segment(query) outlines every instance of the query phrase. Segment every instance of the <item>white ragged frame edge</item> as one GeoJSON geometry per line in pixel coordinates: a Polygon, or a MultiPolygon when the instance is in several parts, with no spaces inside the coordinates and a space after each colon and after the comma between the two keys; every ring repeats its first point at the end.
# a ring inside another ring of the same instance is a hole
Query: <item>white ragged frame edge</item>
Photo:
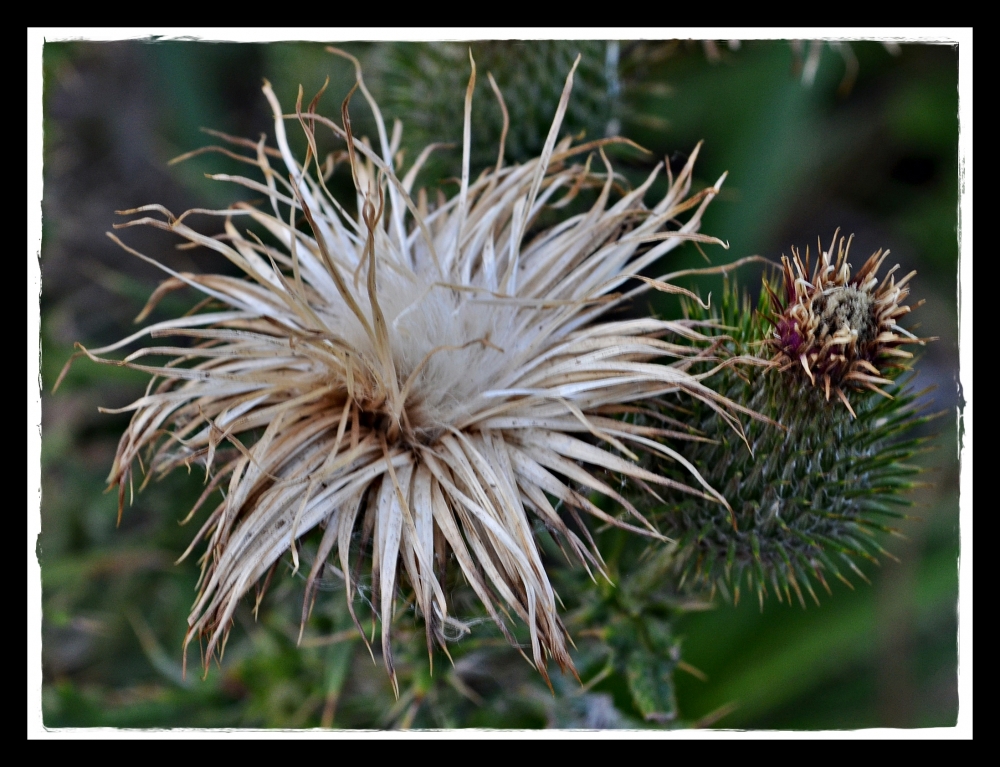
{"type": "MultiPolygon", "coordinates": [[[[529,39],[644,39],[677,38],[726,40],[771,39],[863,39],[958,44],[959,54],[959,264],[958,285],[959,337],[959,406],[957,412],[960,470],[959,645],[959,717],[956,727],[921,730],[884,730],[781,733],[786,738],[972,738],[972,316],[972,28],[777,28],[590,28],[584,29],[508,28],[388,29],[366,28],[315,29],[303,28],[226,30],[217,28],[63,28],[28,29],[28,299],[28,395],[28,506],[27,510],[28,610],[28,737],[160,737],[177,732],[180,737],[217,737],[214,731],[126,732],[102,729],[80,730],[45,730],[41,716],[41,589],[39,560],[41,484],[40,471],[41,446],[40,341],[42,156],[43,136],[42,82],[42,50],[45,40],[80,40],[105,41],[148,38],[256,42],[281,40],[322,41],[404,39],[408,40],[529,39]]],[[[770,738],[773,733],[700,730],[657,733],[645,731],[642,736],[703,739],[770,738]]],[[[609,737],[607,733],[562,733],[552,730],[517,734],[520,738],[609,737]]],[[[384,733],[379,737],[441,737],[441,733],[384,733]]],[[[284,737],[281,731],[241,732],[253,738],[284,737]]],[[[478,737],[478,732],[462,732],[451,737],[478,737]]],[[[336,737],[337,733],[314,733],[319,737],[336,737]]]]}
{"type": "Polygon", "coordinates": [[[957,417],[960,475],[959,489],[960,521],[959,593],[958,637],[959,663],[958,673],[959,713],[957,730],[961,737],[972,737],[972,624],[972,387],[972,258],[973,236],[972,191],[972,29],[959,30],[956,40],[959,44],[959,207],[958,215],[959,267],[957,294],[959,333],[959,399],[957,417]]]}

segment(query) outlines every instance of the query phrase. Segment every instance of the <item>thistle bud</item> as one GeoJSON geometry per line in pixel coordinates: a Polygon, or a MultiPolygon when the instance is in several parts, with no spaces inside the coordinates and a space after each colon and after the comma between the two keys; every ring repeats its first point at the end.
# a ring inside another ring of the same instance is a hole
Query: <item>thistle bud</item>
{"type": "Polygon", "coordinates": [[[812,384],[821,386],[828,401],[833,390],[851,414],[856,415],[843,389],[871,390],[886,395],[880,387],[892,383],[886,374],[904,369],[902,361],[912,358],[912,353],[899,349],[903,344],[926,343],[898,325],[899,320],[914,308],[903,304],[909,292],[907,284],[916,272],[910,272],[897,283],[893,275],[900,266],[894,266],[881,280],[877,276],[878,269],[889,254],[889,250],[875,252],[853,278],[847,259],[851,241],[835,234],[830,249],[820,252],[815,268],[809,273],[810,261],[808,247],[804,259],[796,249],[792,249],[793,259],[782,256],[782,289],[780,297],[765,281],[765,287],[775,308],[768,318],[775,329],[768,343],[781,371],[800,365],[812,384]],[[832,257],[835,242],[837,246],[836,261],[832,257]]]}
{"type": "Polygon", "coordinates": [[[846,573],[868,580],[858,564],[893,556],[881,545],[885,534],[898,534],[893,524],[906,515],[900,509],[910,503],[903,495],[918,469],[906,463],[922,441],[905,435],[928,418],[919,412],[919,395],[906,388],[909,353],[898,347],[923,341],[897,324],[910,308],[903,304],[912,274],[895,283],[892,269],[880,280],[875,276],[888,251],[876,252],[852,278],[847,258],[849,242],[840,239],[835,259],[825,250],[810,274],[808,255],[783,259],[779,282],[766,279],[756,312],[728,286],[720,309],[711,314],[691,303],[686,310],[690,319],[717,334],[722,355],[759,355],[760,367],[726,366],[711,380],[721,394],[770,420],[750,420],[738,431],[707,404],[692,397],[685,420],[698,430],[699,439],[686,443],[683,456],[731,503],[732,513],[691,497],[671,496],[659,517],[663,532],[679,541],[675,559],[682,583],[722,593],[736,602],[747,587],[762,602],[771,590],[779,600],[817,600],[815,583],[828,591],[830,577],[849,583],[846,573]]]}

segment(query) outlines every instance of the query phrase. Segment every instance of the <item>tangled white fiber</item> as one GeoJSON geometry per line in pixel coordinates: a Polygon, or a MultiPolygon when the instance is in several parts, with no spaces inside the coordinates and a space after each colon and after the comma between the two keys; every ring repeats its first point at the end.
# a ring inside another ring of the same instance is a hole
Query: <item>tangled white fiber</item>
{"type": "Polygon", "coordinates": [[[427,148],[401,178],[395,158],[402,132],[397,120],[391,138],[355,60],[358,87],[375,115],[380,151],[354,138],[344,99],[341,125],[316,113],[318,97],[304,110],[285,115],[266,81],[262,88],[274,114],[275,145],[225,137],[236,150],[212,147],[257,167],[263,178],[216,176],[266,196],[269,212],[247,204],[220,211],[192,211],[176,218],[161,205],[123,212],[144,215],[115,228],[151,224],[228,257],[245,278],[174,272],[152,296],[141,320],[168,290],[190,286],[207,297],[196,313],[156,323],[104,349],[81,351],[93,360],[142,370],[153,376],[145,394],[124,410],[134,411],[108,480],[119,487],[120,505],[137,459],[149,476],[198,463],[206,468],[207,486],[197,509],[216,489],[226,488],[188,550],[207,539],[200,582],[187,639],[206,635],[206,660],[223,645],[240,598],[289,551],[294,568],[299,568],[298,540],[315,528],[323,528],[307,583],[303,622],[315,597],[317,578],[325,567],[343,576],[354,623],[352,567],[370,557],[372,604],[379,620],[385,665],[396,684],[389,635],[401,582],[411,587],[430,647],[445,644],[444,627],[452,623],[443,570],[455,564],[510,641],[512,612],[528,626],[531,662],[543,673],[550,658],[563,669],[574,667],[532,526],[540,520],[589,572],[604,569],[599,553],[580,515],[657,537],[657,529],[613,486],[619,478],[634,481],[650,493],[657,484],[727,502],[663,439],[684,435],[635,415],[651,411],[649,400],[682,390],[710,404],[731,420],[734,406],[687,371],[698,350],[664,337],[702,338],[689,323],[608,315],[648,288],[689,293],[670,284],[677,275],[638,276],[684,241],[720,242],[696,232],[719,183],[689,197],[696,151],[653,208],[642,200],[662,169],[661,163],[638,189],[622,191],[602,147],[621,138],[573,145],[572,137],[557,139],[572,87],[570,72],[541,156],[517,167],[503,166],[503,141],[496,165],[470,180],[470,114],[476,64],[465,97],[463,167],[458,195],[430,204],[425,192],[411,193],[418,172],[434,146],[427,148]],[[320,163],[316,130],[327,129],[345,143],[357,193],[357,217],[327,191],[330,164],[320,163]],[[640,464],[640,454],[658,454],[689,469],[695,488],[681,485],[640,464]],[[542,210],[561,210],[584,189],[597,189],[594,205],[550,227],[539,230],[542,210]],[[193,212],[224,217],[226,234],[211,238],[192,229],[184,221],[193,212]],[[187,339],[180,346],[148,346],[115,361],[104,356],[143,337],[187,339]],[[303,161],[294,158],[286,139],[286,121],[301,125],[309,146],[303,161]],[[248,216],[275,240],[269,244],[233,223],[248,216]],[[618,505],[621,514],[609,513],[594,503],[598,494],[618,505]],[[169,357],[167,364],[143,364],[146,357],[169,357]],[[591,161],[603,161],[605,173],[591,170],[591,161]]]}

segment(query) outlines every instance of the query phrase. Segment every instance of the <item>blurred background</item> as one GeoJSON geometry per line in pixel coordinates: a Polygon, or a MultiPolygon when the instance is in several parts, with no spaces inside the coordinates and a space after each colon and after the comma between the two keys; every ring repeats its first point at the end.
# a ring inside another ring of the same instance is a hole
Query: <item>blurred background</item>
{"type": "MultiPolygon", "coordinates": [[[[695,184],[706,187],[728,171],[723,191],[707,210],[702,228],[731,246],[705,249],[714,265],[757,253],[775,261],[790,248],[853,232],[855,266],[878,248],[889,248],[904,272],[918,269],[911,295],[927,302],[912,317],[921,336],[937,336],[919,358],[917,387],[933,386],[925,407],[944,414],[925,428],[931,448],[918,459],[927,469],[902,539],[887,545],[900,560],[867,570],[872,585],[837,586],[820,608],[749,602],[679,615],[672,625],[690,672],[675,674],[678,722],[699,726],[796,729],[948,726],[957,720],[957,225],[958,57],[955,46],[776,41],[496,42],[442,45],[394,43],[340,44],[362,60],[367,83],[388,120],[402,118],[407,157],[431,141],[459,142],[470,45],[479,71],[473,111],[473,172],[494,163],[501,116],[484,74],[492,71],[511,111],[508,163],[539,152],[572,59],[582,56],[563,133],[627,136],[653,152],[617,151],[612,162],[635,184],[662,158],[678,171],[701,140],[695,184]]],[[[338,581],[321,593],[301,647],[296,647],[303,580],[278,577],[254,621],[251,596],[238,616],[225,658],[202,679],[196,648],[182,677],[180,649],[198,570],[194,560],[174,565],[196,529],[177,525],[202,491],[201,477],[177,475],[145,488],[115,527],[116,498],[103,488],[127,415],[99,414],[97,407],[123,407],[142,393],[143,375],[78,360],[55,395],[51,388],[78,341],[92,348],[123,338],[162,274],[107,240],[116,211],[158,202],[177,214],[191,207],[224,207],[243,197],[242,188],[205,179],[207,172],[236,172],[240,166],[216,153],[168,167],[170,158],[217,141],[200,128],[253,139],[274,133],[260,82],[269,79],[287,112],[302,84],[307,102],[331,78],[319,111],[339,120],[340,103],[355,80],[352,66],[315,43],[248,44],[131,41],[50,43],[44,47],[44,177],[42,271],[42,457],[43,715],[45,726],[200,727],[645,727],[609,684],[555,677],[552,694],[515,652],[487,634],[434,683],[417,681],[399,700],[351,627],[338,581]]],[[[206,251],[179,251],[163,232],[130,229],[128,244],[177,270],[227,272],[230,265],[206,251]]],[[[460,149],[444,149],[421,176],[424,184],[457,172],[460,149]]],[[[362,98],[350,105],[356,133],[377,137],[362,98]]],[[[705,265],[697,249],[687,245],[670,255],[676,268],[705,265]]],[[[152,319],[188,311],[190,295],[165,299],[152,319]]],[[[760,271],[747,268],[735,278],[753,293],[760,283],[760,271]]],[[[426,674],[426,654],[417,635],[413,674],[426,674]]],[[[694,284],[704,294],[722,285],[704,278],[694,284]]],[[[331,183],[349,189],[349,176],[337,171],[331,183]]],[[[653,309],[668,315],[678,307],[661,301],[653,309]]],[[[201,221],[207,233],[222,229],[219,221],[201,221]]]]}

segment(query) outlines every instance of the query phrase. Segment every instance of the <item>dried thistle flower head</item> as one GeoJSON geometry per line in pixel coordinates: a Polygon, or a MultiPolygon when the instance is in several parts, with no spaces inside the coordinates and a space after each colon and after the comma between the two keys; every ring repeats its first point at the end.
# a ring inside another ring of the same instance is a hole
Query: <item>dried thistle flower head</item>
{"type": "Polygon", "coordinates": [[[900,266],[895,266],[880,279],[876,274],[890,251],[879,250],[871,256],[853,277],[847,260],[851,241],[835,234],[829,250],[822,250],[811,274],[808,247],[804,260],[793,246],[791,259],[782,255],[782,288],[775,295],[767,281],[764,286],[772,293],[772,304],[778,308],[770,318],[774,328],[770,344],[774,352],[773,358],[782,371],[800,365],[812,383],[823,388],[828,401],[833,390],[853,416],[854,411],[844,392],[844,388],[865,389],[887,394],[879,387],[892,382],[886,376],[886,371],[902,369],[899,360],[912,358],[912,354],[899,348],[903,345],[926,342],[899,326],[900,318],[924,302],[919,302],[913,307],[903,304],[910,291],[907,284],[917,272],[911,272],[897,283],[893,275],[900,266]],[[838,255],[832,258],[835,243],[838,255]]]}
{"type": "Polygon", "coordinates": [[[557,140],[573,82],[571,70],[541,156],[522,165],[504,168],[502,160],[475,179],[470,176],[470,116],[475,64],[465,100],[465,135],[460,189],[451,200],[410,193],[429,148],[403,173],[394,163],[402,128],[388,132],[355,62],[358,85],[378,124],[380,152],[353,137],[345,99],[341,124],[315,113],[317,101],[286,116],[267,82],[262,89],[273,110],[276,145],[225,137],[264,180],[220,175],[266,197],[264,209],[245,204],[207,213],[225,218],[225,236],[208,238],[156,204],[125,213],[157,213],[117,226],[152,225],[225,255],[246,277],[171,273],[141,316],[169,290],[189,286],[206,295],[206,304],[190,315],[154,324],[109,347],[85,352],[92,360],[144,370],[153,377],[121,441],[109,479],[121,501],[142,452],[149,476],[196,463],[205,466],[208,485],[196,509],[218,488],[227,488],[190,546],[207,539],[198,598],[189,619],[188,638],[208,636],[206,659],[222,645],[240,598],[288,552],[299,568],[298,540],[315,528],[324,529],[307,581],[303,622],[324,567],[343,577],[352,614],[359,569],[370,558],[370,601],[379,620],[385,664],[392,675],[390,628],[400,585],[408,581],[430,645],[445,646],[444,626],[456,626],[442,582],[449,561],[456,565],[506,636],[512,612],[530,629],[530,661],[544,673],[547,659],[573,669],[553,592],[536,543],[534,526],[541,522],[586,567],[602,571],[602,560],[578,513],[646,535],[659,533],[616,488],[609,476],[678,489],[717,504],[726,502],[673,448],[659,440],[666,432],[614,418],[644,399],[682,390],[718,409],[732,406],[685,368],[698,349],[662,339],[671,334],[699,337],[688,325],[651,318],[611,319],[608,312],[643,289],[686,291],[647,277],[638,292],[617,293],[625,283],[685,240],[719,241],[696,233],[705,207],[718,191],[718,184],[689,197],[695,155],[653,208],[642,202],[662,165],[639,187],[612,200],[617,178],[601,149],[613,138],[573,147],[571,138],[557,140]],[[357,194],[357,217],[329,193],[315,143],[318,128],[344,140],[357,194]],[[588,186],[600,191],[591,208],[542,231],[534,230],[542,209],[560,210],[588,186]],[[693,487],[639,466],[638,452],[659,453],[688,467],[693,487]],[[102,356],[146,336],[190,342],[141,348],[119,361],[102,356]],[[284,131],[288,120],[300,124],[310,147],[302,161],[293,156],[284,131]],[[247,216],[272,235],[269,243],[235,224],[247,216]],[[595,492],[618,504],[624,519],[594,504],[595,492]],[[596,150],[605,170],[571,162],[596,150]],[[166,364],[143,364],[149,356],[167,357],[166,364]]]}

